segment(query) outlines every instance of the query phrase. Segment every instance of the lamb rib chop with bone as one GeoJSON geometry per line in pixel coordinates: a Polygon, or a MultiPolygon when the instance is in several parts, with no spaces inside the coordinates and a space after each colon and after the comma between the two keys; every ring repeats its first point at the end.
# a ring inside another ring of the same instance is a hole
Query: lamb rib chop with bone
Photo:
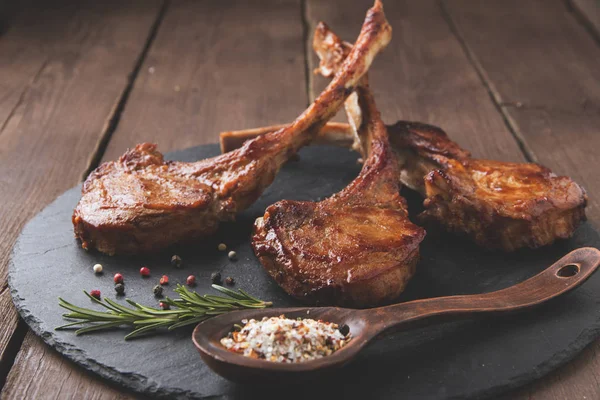
{"type": "MultiPolygon", "coordinates": [[[[252,245],[257,256],[267,271],[288,294],[305,301],[344,306],[363,307],[373,306],[393,300],[401,293],[414,273],[419,257],[419,245],[425,235],[424,230],[409,221],[405,200],[399,195],[398,175],[400,171],[389,142],[386,129],[375,106],[365,75],[356,90],[357,97],[346,100],[347,110],[356,124],[357,132],[364,144],[366,158],[359,176],[342,191],[321,202],[283,200],[267,208],[264,216],[256,221],[252,245]]],[[[391,33],[392,27],[384,26],[391,33]]]]}
{"type": "MultiPolygon", "coordinates": [[[[401,168],[399,179],[403,184],[419,192],[425,197],[424,204],[425,211],[417,217],[424,223],[442,227],[449,231],[467,236],[483,247],[511,251],[524,247],[535,248],[549,244],[560,238],[569,238],[584,219],[587,197],[584,189],[568,177],[558,176],[547,168],[534,163],[514,163],[476,159],[450,139],[442,129],[427,124],[401,121],[387,127],[392,145],[401,168]]],[[[342,41],[322,23],[316,29],[314,46],[321,59],[319,72],[329,77],[350,52],[352,46],[342,41]]],[[[354,124],[346,125],[337,123],[324,126],[314,141],[354,147],[366,155],[360,138],[355,135],[354,124]]],[[[224,132],[221,137],[222,150],[226,151],[254,135],[270,131],[269,126],[251,131],[224,132]]],[[[348,111],[353,109],[350,98],[345,104],[348,111]]]]}
{"type": "Polygon", "coordinates": [[[302,147],[310,142],[323,126],[337,111],[368,69],[377,53],[386,46],[390,36],[382,27],[386,22],[378,0],[368,13],[355,46],[344,63],[342,70],[307,110],[290,125],[247,142],[239,149],[217,157],[193,163],[166,161],[153,144],[144,143],[127,152],[117,161],[105,163],[91,173],[83,185],[82,197],[74,211],[73,220],[75,235],[86,249],[94,248],[108,254],[131,254],[155,251],[175,243],[200,238],[215,232],[220,221],[233,219],[235,215],[253,203],[273,180],[280,167],[302,147]]]}

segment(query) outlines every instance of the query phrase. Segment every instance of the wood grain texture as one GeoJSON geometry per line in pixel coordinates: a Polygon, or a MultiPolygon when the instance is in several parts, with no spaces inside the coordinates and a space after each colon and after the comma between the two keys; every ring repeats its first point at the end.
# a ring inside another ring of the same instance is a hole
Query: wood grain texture
{"type": "Polygon", "coordinates": [[[508,107],[507,111],[513,120],[521,136],[525,138],[529,146],[534,152],[539,162],[552,168],[556,172],[570,176],[587,190],[589,198],[588,206],[586,212],[590,222],[596,226],[600,226],[600,181],[598,177],[598,169],[600,165],[600,157],[597,152],[600,147],[600,113],[596,115],[581,115],[541,109],[533,109],[508,107]]]}
{"type": "Polygon", "coordinates": [[[0,348],[2,351],[0,354],[0,387],[3,386],[5,379],[9,372],[27,329],[25,322],[20,320],[17,314],[14,310],[12,299],[8,287],[6,287],[0,293],[0,308],[3,312],[0,315],[0,348]]]}
{"type": "Polygon", "coordinates": [[[476,60],[487,76],[489,85],[499,103],[503,105],[519,105],[523,107],[568,112],[583,115],[595,115],[600,111],[600,51],[597,44],[588,32],[579,22],[563,1],[526,0],[510,0],[498,2],[474,2],[466,0],[445,0],[444,4],[469,49],[474,53],[476,60]]]}
{"type": "MultiPolygon", "coordinates": [[[[158,141],[162,150],[215,141],[219,131],[252,127],[290,121],[305,104],[302,46],[286,36],[301,30],[299,2],[292,1],[261,11],[245,5],[175,3],[144,66],[105,159],[115,159],[125,148],[142,140],[158,141]],[[245,10],[244,17],[230,15],[237,6],[245,10]],[[283,46],[272,36],[283,34],[288,46],[283,46]],[[252,35],[261,35],[261,46],[251,40],[252,35]],[[262,20],[278,26],[278,30],[260,24],[262,20]],[[224,14],[215,9],[234,7],[224,14]],[[223,38],[232,28],[237,35],[223,38]],[[189,43],[197,45],[197,51],[190,51],[189,43]],[[189,7],[205,8],[189,13],[189,7]]],[[[96,45],[98,65],[115,59],[100,49],[111,31],[126,43],[138,29],[130,23],[114,25],[123,14],[111,11],[104,1],[91,8],[62,1],[46,7],[44,14],[17,15],[28,23],[14,25],[0,42],[0,200],[5,202],[0,215],[4,228],[0,233],[0,271],[4,271],[9,250],[24,221],[49,200],[74,182],[83,169],[96,139],[89,132],[103,130],[89,111],[100,114],[105,98],[102,94],[93,104],[75,89],[81,85],[90,89],[93,72],[102,76],[106,71],[78,58],[92,40],[96,45]],[[68,155],[53,151],[68,144],[68,155]],[[85,77],[74,77],[87,64],[85,77]],[[64,55],[53,56],[64,48],[64,55]]],[[[514,128],[541,161],[585,185],[591,196],[589,214],[595,224],[598,220],[598,184],[593,178],[598,142],[598,70],[597,47],[562,2],[469,2],[451,0],[446,6],[473,54],[494,97],[514,128]]],[[[523,159],[494,105],[435,1],[386,3],[386,11],[395,30],[391,46],[374,65],[371,82],[387,123],[399,118],[420,120],[442,126],[454,138],[477,155],[515,161],[523,159]]],[[[102,398],[104,391],[118,399],[118,394],[72,366],[29,334],[1,398],[21,398],[26,393],[102,398]],[[68,383],[59,388],[66,375],[68,383]]],[[[536,383],[505,398],[529,399],[600,398],[600,360],[597,343],[568,365],[536,383]]],[[[313,29],[315,20],[322,19],[347,40],[354,40],[370,0],[353,4],[308,0],[306,18],[313,29]]],[[[100,91],[107,91],[121,78],[110,71],[111,79],[101,78],[100,91]]],[[[138,3],[127,2],[128,16],[140,14],[148,18],[138,3]]],[[[15,313],[2,303],[3,321],[16,321],[15,313]]],[[[140,46],[133,40],[128,51],[133,59],[140,46]]],[[[316,78],[312,92],[320,88],[316,78]]]]}
{"type": "Polygon", "coordinates": [[[73,364],[45,344],[30,331],[26,337],[1,395],[2,399],[63,399],[132,400],[137,398],[133,395],[125,392],[121,389],[114,388],[104,383],[89,373],[73,364]]]}
{"type": "MultiPolygon", "coordinates": [[[[562,1],[545,2],[534,0],[478,3],[461,0],[444,0],[444,6],[466,49],[473,56],[473,62],[493,94],[495,100],[517,136],[521,138],[535,160],[551,168],[557,173],[569,175],[587,189],[590,199],[587,213],[592,225],[599,226],[600,220],[599,202],[600,186],[597,179],[600,116],[600,49],[590,33],[562,1]]],[[[600,340],[590,346],[572,362],[540,381],[515,393],[514,397],[533,399],[600,398],[600,340]]]]}
{"type": "Polygon", "coordinates": [[[300,0],[251,2],[237,0],[225,2],[174,1],[170,6],[129,99],[124,113],[105,154],[104,161],[116,159],[129,147],[141,142],[157,142],[160,152],[218,141],[218,133],[223,130],[231,130],[290,121],[303,111],[306,101],[303,42],[300,0]]]}
{"type": "MultiPolygon", "coordinates": [[[[63,1],[52,2],[23,2],[0,40],[0,156],[0,265],[0,280],[2,291],[6,291],[6,274],[11,248],[24,223],[57,195],[77,183],[106,128],[106,122],[120,97],[159,10],[160,1],[135,1],[124,4],[118,1],[97,2],[63,1]]],[[[0,312],[3,316],[2,321],[0,348],[0,361],[9,364],[0,366],[8,369],[13,357],[6,357],[7,345],[20,343],[24,330],[13,333],[17,325],[17,316],[10,301],[4,301],[4,292],[0,312]]]]}
{"type": "MultiPolygon", "coordinates": [[[[104,159],[113,159],[122,154],[127,147],[142,141],[157,141],[162,151],[208,142],[217,142],[219,130],[241,128],[254,125],[292,120],[306,105],[305,75],[300,1],[276,1],[248,4],[242,1],[229,3],[213,2],[173,1],[170,5],[129,98],[117,129],[113,134],[104,159]]],[[[40,394],[58,398],[113,398],[117,393],[97,378],[92,377],[58,355],[29,333],[25,343],[8,378],[2,397],[20,399],[23,395],[40,394]],[[66,373],[70,382],[60,385],[66,373]],[[36,383],[32,384],[31,377],[34,373],[36,383]]],[[[92,149],[78,149],[76,154],[87,160],[92,149]]],[[[128,51],[135,56],[142,48],[144,43],[138,43],[128,51]]],[[[89,77],[94,85],[109,85],[101,79],[89,77]]],[[[88,103],[79,105],[81,112],[95,107],[88,103]]],[[[66,132],[61,132],[59,140],[68,140],[66,132]]],[[[81,173],[85,168],[73,168],[73,174],[81,173]]],[[[105,62],[117,62],[112,55],[105,62]]],[[[154,8],[149,7],[144,13],[150,13],[154,8]]],[[[80,121],[74,114],[74,123],[80,121]]]]}
{"type": "Polygon", "coordinates": [[[281,383],[290,383],[318,378],[328,371],[346,365],[371,341],[385,332],[399,332],[421,326],[487,313],[497,315],[518,311],[541,304],[577,288],[595,272],[600,264],[600,250],[589,247],[572,251],[538,274],[518,284],[496,291],[479,294],[446,296],[409,301],[382,307],[361,310],[333,307],[316,307],[257,309],[224,314],[204,321],[196,326],[192,335],[193,341],[206,364],[220,375],[236,382],[256,384],[267,384],[275,380],[281,383]],[[290,319],[301,318],[309,313],[315,320],[334,321],[341,326],[349,326],[353,339],[334,357],[325,357],[311,361],[310,366],[299,363],[281,364],[244,357],[221,346],[221,339],[231,331],[231,326],[240,320],[257,320],[284,313],[290,319]],[[577,265],[575,273],[569,268],[577,265]]]}
{"type": "Polygon", "coordinates": [[[590,28],[594,30],[594,34],[600,38],[600,0],[570,0],[570,2],[575,9],[579,12],[584,19],[589,24],[590,28]]]}
{"type": "MultiPolygon", "coordinates": [[[[378,106],[386,123],[392,123],[399,119],[419,121],[441,126],[451,137],[478,157],[498,159],[508,161],[522,161],[523,157],[516,142],[506,127],[474,69],[470,64],[455,36],[448,26],[437,3],[431,0],[417,2],[409,1],[386,1],[384,7],[388,19],[393,28],[393,39],[384,52],[379,56],[370,70],[369,77],[378,106]]],[[[307,4],[307,18],[311,40],[315,25],[320,21],[326,22],[334,32],[345,40],[353,41],[358,33],[365,11],[372,4],[371,0],[354,1],[351,8],[342,0],[324,2],[309,0],[307,4]]],[[[312,77],[312,95],[319,91],[326,81],[319,77],[312,77]]],[[[309,45],[310,72],[318,65],[318,59],[313,55],[312,41],[309,45]]]]}

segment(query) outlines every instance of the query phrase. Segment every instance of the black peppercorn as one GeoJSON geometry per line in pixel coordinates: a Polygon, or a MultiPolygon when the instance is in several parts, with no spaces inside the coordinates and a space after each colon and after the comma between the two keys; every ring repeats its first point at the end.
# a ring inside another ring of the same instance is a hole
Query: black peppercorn
{"type": "Polygon", "coordinates": [[[225,280],[225,282],[226,284],[232,286],[230,285],[234,285],[235,281],[234,282],[234,278],[230,277],[227,277],[225,280]]]}
{"type": "Polygon", "coordinates": [[[221,274],[220,272],[213,272],[211,275],[211,280],[213,284],[220,284],[222,279],[221,274]]]}
{"type": "Polygon", "coordinates": [[[153,289],[153,292],[155,296],[162,296],[163,292],[163,287],[159,285],[155,285],[153,289]]]}
{"type": "Polygon", "coordinates": [[[117,283],[114,288],[117,294],[121,295],[124,294],[125,290],[125,288],[124,284],[120,283],[117,283]]]}
{"type": "Polygon", "coordinates": [[[176,268],[181,268],[182,266],[182,261],[181,257],[177,255],[173,255],[171,259],[171,264],[176,268]]]}
{"type": "Polygon", "coordinates": [[[346,324],[345,324],[340,327],[339,328],[340,333],[344,336],[347,336],[349,334],[350,330],[349,326],[346,324]]]}

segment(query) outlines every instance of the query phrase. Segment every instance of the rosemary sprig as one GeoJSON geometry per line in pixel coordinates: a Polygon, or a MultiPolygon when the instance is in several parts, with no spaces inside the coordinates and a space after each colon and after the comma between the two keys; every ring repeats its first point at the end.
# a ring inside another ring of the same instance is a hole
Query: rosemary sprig
{"type": "Polygon", "coordinates": [[[99,311],[76,306],[59,297],[59,305],[71,312],[62,316],[75,321],[55,328],[58,330],[80,326],[75,332],[77,335],[127,325],[135,329],[125,336],[125,340],[134,338],[160,328],[171,330],[188,325],[198,323],[213,316],[236,310],[252,308],[260,309],[271,306],[272,302],[266,302],[251,296],[242,290],[234,291],[218,285],[212,285],[213,288],[228,296],[202,295],[189,290],[184,285],[177,285],[175,291],[181,297],[177,299],[171,299],[167,297],[160,301],[176,309],[165,310],[141,305],[128,299],[126,300],[133,308],[124,306],[110,299],[98,300],[87,292],[83,291],[92,301],[104,307],[109,311],[99,311]]]}

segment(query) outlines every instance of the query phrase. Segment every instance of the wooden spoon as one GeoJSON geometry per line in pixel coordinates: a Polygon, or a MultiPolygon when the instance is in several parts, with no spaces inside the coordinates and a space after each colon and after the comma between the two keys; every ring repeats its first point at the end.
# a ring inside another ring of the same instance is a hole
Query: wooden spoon
{"type": "Polygon", "coordinates": [[[349,362],[375,337],[392,330],[404,330],[419,323],[469,317],[482,313],[488,314],[512,312],[541,304],[577,287],[590,277],[600,264],[600,250],[593,248],[581,248],[571,252],[537,275],[519,284],[491,293],[433,298],[413,301],[378,308],[361,310],[330,307],[281,308],[237,311],[211,318],[197,325],[193,333],[193,341],[207,365],[221,376],[234,381],[258,383],[281,383],[315,377],[349,362]],[[301,363],[287,364],[249,358],[227,350],[220,344],[220,339],[226,336],[234,325],[244,319],[278,316],[283,314],[288,318],[312,318],[349,326],[352,339],[346,346],[327,357],[301,363]]]}

